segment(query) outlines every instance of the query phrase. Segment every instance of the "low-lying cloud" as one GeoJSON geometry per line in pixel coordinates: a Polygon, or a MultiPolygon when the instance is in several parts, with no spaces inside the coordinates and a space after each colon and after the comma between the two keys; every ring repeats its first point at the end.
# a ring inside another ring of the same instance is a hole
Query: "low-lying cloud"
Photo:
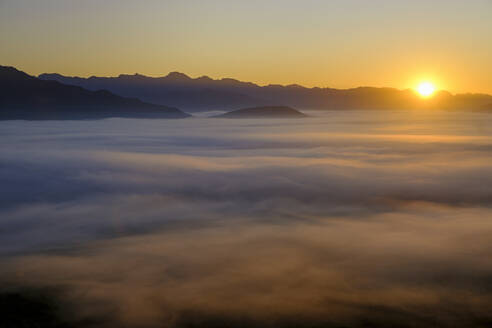
{"type": "Polygon", "coordinates": [[[61,315],[67,324],[88,327],[166,327],[253,326],[396,327],[475,327],[491,324],[492,286],[491,242],[492,230],[492,135],[486,127],[492,120],[489,114],[425,113],[397,113],[371,116],[367,113],[350,112],[297,120],[221,120],[201,118],[180,121],[150,120],[120,120],[49,122],[2,122],[0,146],[0,262],[0,282],[9,293],[31,290],[57,289],[56,298],[61,304],[61,315]]]}

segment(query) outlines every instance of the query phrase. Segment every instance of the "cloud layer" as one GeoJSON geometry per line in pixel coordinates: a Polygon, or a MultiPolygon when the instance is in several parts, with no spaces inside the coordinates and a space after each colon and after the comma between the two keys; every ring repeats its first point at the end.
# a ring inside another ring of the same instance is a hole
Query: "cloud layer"
{"type": "Polygon", "coordinates": [[[491,116],[487,114],[433,113],[335,113],[299,120],[222,120],[199,118],[184,121],[142,120],[114,120],[67,122],[1,122],[0,189],[0,280],[7,290],[27,288],[55,288],[66,320],[72,323],[95,327],[268,326],[328,326],[477,327],[491,322],[492,291],[490,237],[492,233],[492,149],[491,116]]]}

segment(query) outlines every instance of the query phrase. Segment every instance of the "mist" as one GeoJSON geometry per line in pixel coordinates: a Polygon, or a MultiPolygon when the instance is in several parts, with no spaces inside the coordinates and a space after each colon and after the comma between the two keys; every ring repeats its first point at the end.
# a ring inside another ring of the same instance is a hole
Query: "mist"
{"type": "Polygon", "coordinates": [[[318,113],[302,119],[227,120],[199,117],[184,120],[112,119],[89,121],[0,121],[0,285],[3,295],[39,294],[54,301],[60,322],[69,327],[419,327],[481,327],[492,324],[492,250],[491,246],[492,224],[492,115],[485,113],[398,111],[348,111],[318,113]]]}

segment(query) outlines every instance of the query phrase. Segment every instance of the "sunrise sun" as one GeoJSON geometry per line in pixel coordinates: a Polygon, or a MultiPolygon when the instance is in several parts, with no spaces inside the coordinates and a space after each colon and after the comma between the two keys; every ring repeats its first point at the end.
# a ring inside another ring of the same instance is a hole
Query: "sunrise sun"
{"type": "Polygon", "coordinates": [[[434,93],[436,89],[434,85],[430,82],[426,81],[425,82],[421,82],[417,87],[416,89],[419,94],[423,97],[429,97],[434,93]]]}

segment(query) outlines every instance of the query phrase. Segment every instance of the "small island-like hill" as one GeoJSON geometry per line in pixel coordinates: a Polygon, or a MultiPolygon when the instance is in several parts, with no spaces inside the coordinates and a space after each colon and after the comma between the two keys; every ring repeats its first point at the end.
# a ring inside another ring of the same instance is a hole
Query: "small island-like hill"
{"type": "Polygon", "coordinates": [[[284,106],[264,106],[258,107],[245,108],[228,112],[226,113],[214,116],[216,118],[299,118],[308,117],[303,113],[290,107],[284,106]]]}

